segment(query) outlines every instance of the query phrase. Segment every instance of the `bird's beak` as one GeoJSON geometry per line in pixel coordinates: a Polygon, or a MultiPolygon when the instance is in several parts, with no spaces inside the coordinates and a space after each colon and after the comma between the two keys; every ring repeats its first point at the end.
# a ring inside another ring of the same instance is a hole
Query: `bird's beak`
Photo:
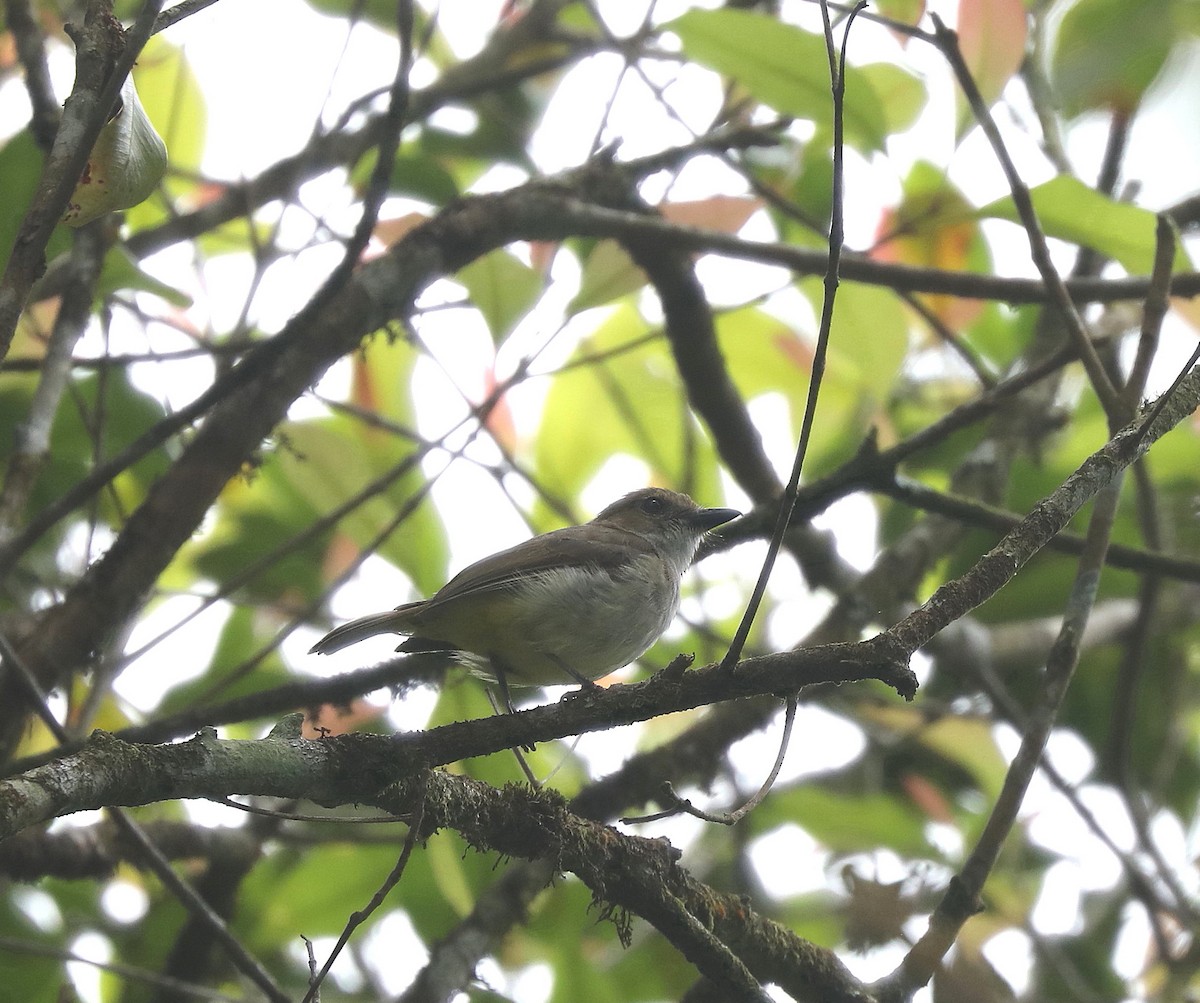
{"type": "Polygon", "coordinates": [[[737,510],[726,508],[705,508],[696,512],[692,517],[696,526],[706,531],[713,529],[734,519],[742,514],[737,510]]]}

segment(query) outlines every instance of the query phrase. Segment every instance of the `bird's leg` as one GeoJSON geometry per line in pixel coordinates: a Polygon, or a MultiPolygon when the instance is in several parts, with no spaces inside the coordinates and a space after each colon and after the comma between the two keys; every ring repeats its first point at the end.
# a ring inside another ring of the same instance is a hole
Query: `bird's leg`
{"type": "Polygon", "coordinates": [[[494,658],[490,660],[496,679],[496,689],[503,713],[511,714],[515,712],[507,680],[507,670],[494,658]]]}
{"type": "MultiPolygon", "coordinates": [[[[499,659],[494,656],[490,656],[489,661],[496,679],[495,693],[501,709],[499,712],[510,714],[515,713],[507,680],[508,672],[507,666],[499,659]]],[[[525,751],[532,753],[535,748],[535,744],[529,743],[522,746],[525,751]]]]}
{"type": "Polygon", "coordinates": [[[550,653],[549,656],[561,670],[574,680],[579,683],[582,691],[591,691],[600,689],[600,687],[591,679],[581,674],[557,655],[550,653]]]}

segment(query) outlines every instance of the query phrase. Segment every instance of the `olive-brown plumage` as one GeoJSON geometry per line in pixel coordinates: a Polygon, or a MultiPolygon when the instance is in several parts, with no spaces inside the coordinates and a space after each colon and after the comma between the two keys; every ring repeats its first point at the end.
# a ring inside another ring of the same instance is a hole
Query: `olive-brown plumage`
{"type": "Polygon", "coordinates": [[[692,561],[703,534],[740,514],[729,508],[702,508],[685,495],[659,488],[634,491],[604,509],[591,522],[550,532],[484,559],[463,570],[429,599],[354,620],[330,631],[310,650],[324,655],[380,633],[409,634],[397,651],[451,650],[464,653],[471,667],[485,676],[530,685],[593,680],[638,658],[662,634],[678,610],[680,579],[692,561]]]}

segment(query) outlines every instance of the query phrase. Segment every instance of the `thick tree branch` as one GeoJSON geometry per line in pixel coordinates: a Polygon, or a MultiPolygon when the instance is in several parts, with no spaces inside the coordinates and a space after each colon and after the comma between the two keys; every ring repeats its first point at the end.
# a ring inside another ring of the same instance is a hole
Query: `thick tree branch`
{"type": "Polygon", "coordinates": [[[778,983],[798,999],[858,1002],[869,998],[832,953],[802,940],[771,921],[756,915],[741,898],[720,893],[697,881],[678,865],[678,854],[663,841],[630,836],[573,814],[557,795],[513,786],[500,791],[476,781],[440,772],[424,773],[409,757],[397,754],[397,739],[358,735],[320,741],[271,738],[259,741],[220,741],[207,732],[186,743],[148,748],[128,745],[98,733],[77,757],[0,784],[0,832],[9,833],[13,823],[47,809],[56,815],[101,803],[139,804],[179,797],[219,797],[231,791],[286,797],[306,797],[327,805],[365,803],[393,812],[409,810],[418,785],[426,785],[423,832],[451,826],[475,848],[527,859],[550,859],[558,869],[577,873],[623,930],[625,909],[645,917],[687,954],[704,974],[726,985],[737,978],[728,966],[736,958],[760,981],[778,983]],[[725,961],[712,949],[711,937],[728,947],[725,961]]]}
{"type": "MultiPolygon", "coordinates": [[[[94,806],[108,785],[149,783],[146,802],[180,797],[259,793],[341,803],[337,784],[348,782],[351,793],[362,793],[363,784],[383,784],[418,769],[438,766],[519,746],[631,723],[667,713],[819,683],[880,679],[910,697],[916,682],[907,667],[880,662],[873,642],[860,642],[747,658],[733,672],[721,674],[714,666],[678,673],[662,672],[643,682],[572,694],[560,702],[478,720],[451,723],[425,732],[406,733],[386,738],[362,735],[340,737],[321,746],[344,751],[349,759],[329,762],[328,769],[362,770],[364,776],[348,781],[335,771],[312,780],[316,788],[289,787],[309,781],[290,772],[297,764],[272,762],[272,743],[247,744],[262,751],[263,786],[238,782],[222,790],[191,791],[187,773],[177,779],[184,786],[173,789],[170,775],[138,780],[136,763],[122,762],[134,774],[124,778],[95,775],[87,758],[106,745],[127,746],[109,735],[94,739],[81,751],[0,783],[0,837],[56,816],[94,806]]],[[[252,750],[231,763],[231,768],[250,768],[245,757],[257,755],[252,750]]],[[[245,747],[223,744],[212,748],[227,751],[245,747]]]]}
{"type": "MultiPolygon", "coordinates": [[[[110,878],[119,864],[128,863],[139,867],[143,862],[140,847],[126,839],[122,831],[109,821],[94,826],[66,828],[52,832],[29,829],[0,842],[0,874],[18,881],[33,881],[50,876],[71,880],[110,878]]],[[[177,860],[196,858],[245,866],[257,859],[261,851],[260,841],[247,829],[217,828],[180,822],[151,820],[142,823],[142,830],[168,859],[177,860]]]]}

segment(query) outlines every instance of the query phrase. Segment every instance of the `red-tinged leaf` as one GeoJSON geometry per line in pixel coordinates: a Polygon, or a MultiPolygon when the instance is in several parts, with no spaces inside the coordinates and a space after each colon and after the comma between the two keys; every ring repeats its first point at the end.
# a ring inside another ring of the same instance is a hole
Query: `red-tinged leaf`
{"type": "Polygon", "coordinates": [[[349,396],[351,402],[357,407],[368,412],[376,412],[382,410],[382,404],[376,392],[376,386],[372,371],[359,355],[351,357],[352,367],[351,386],[349,396]]]}
{"type": "MultiPolygon", "coordinates": [[[[491,435],[501,447],[510,452],[516,449],[517,437],[514,419],[506,397],[502,395],[495,403],[487,414],[485,421],[485,425],[491,435]]],[[[485,376],[485,384],[488,397],[492,394],[498,385],[493,367],[489,367],[485,376]]]]}
{"type": "Polygon", "coordinates": [[[659,207],[663,217],[673,223],[704,228],[732,234],[737,233],[764,203],[761,199],[747,197],[718,195],[707,199],[692,201],[663,203],[659,207]]]}
{"type": "Polygon", "coordinates": [[[780,353],[794,363],[799,370],[805,373],[811,373],[815,354],[813,346],[810,342],[798,338],[793,331],[784,325],[780,324],[778,333],[773,340],[780,353]]]}
{"type": "Polygon", "coordinates": [[[349,706],[343,705],[323,704],[312,714],[306,714],[302,723],[302,738],[316,740],[354,732],[360,729],[360,725],[368,725],[377,721],[383,716],[385,708],[371,703],[363,699],[355,699],[349,706]]]}
{"type": "Polygon", "coordinates": [[[1172,312],[1192,328],[1195,332],[1200,333],[1200,303],[1193,299],[1181,297],[1171,297],[1170,304],[1172,312]]]}
{"type": "MultiPolygon", "coordinates": [[[[920,232],[888,239],[872,250],[871,257],[880,261],[953,271],[964,271],[971,251],[979,239],[978,227],[968,222],[960,222],[920,232]]],[[[921,295],[920,299],[943,323],[953,329],[959,329],[969,325],[979,314],[983,307],[982,302],[949,295],[921,295]]],[[[881,218],[880,230],[894,232],[902,221],[895,210],[886,210],[881,218]]]]}
{"type": "Polygon", "coordinates": [[[549,275],[550,269],[561,245],[559,241],[531,241],[529,245],[530,265],[544,276],[549,275]]]}
{"type": "Polygon", "coordinates": [[[913,773],[907,773],[902,778],[901,783],[912,802],[927,816],[939,822],[950,823],[954,821],[953,811],[943,792],[925,776],[913,773]]]}
{"type": "MultiPolygon", "coordinates": [[[[989,106],[999,98],[1009,80],[1019,68],[1024,57],[1028,32],[1027,14],[1022,0],[960,0],[958,23],[958,33],[960,49],[985,102],[989,106]]],[[[958,91],[956,121],[960,138],[973,124],[969,107],[958,91]]]]}
{"type": "Polygon", "coordinates": [[[417,212],[412,212],[390,219],[382,219],[377,222],[372,232],[374,238],[382,244],[384,248],[389,248],[399,240],[428,219],[427,215],[417,212]]]}
{"type": "Polygon", "coordinates": [[[345,533],[339,532],[332,536],[322,555],[321,572],[321,581],[326,582],[337,581],[355,565],[361,553],[361,549],[351,536],[345,533]]]}
{"type": "Polygon", "coordinates": [[[192,211],[206,206],[224,196],[229,190],[231,186],[225,182],[213,180],[205,180],[198,182],[187,191],[181,195],[178,201],[178,208],[183,210],[192,211]]]}

